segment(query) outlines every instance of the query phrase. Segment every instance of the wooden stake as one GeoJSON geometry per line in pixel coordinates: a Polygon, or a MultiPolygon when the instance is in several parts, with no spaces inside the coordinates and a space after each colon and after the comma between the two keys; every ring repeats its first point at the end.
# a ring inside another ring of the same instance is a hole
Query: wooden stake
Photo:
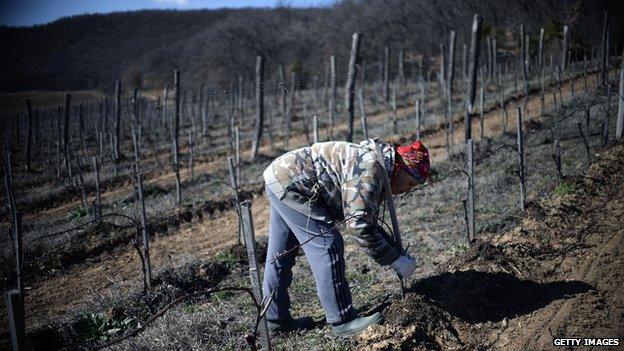
{"type": "Polygon", "coordinates": [[[468,168],[467,172],[469,177],[468,207],[467,209],[468,215],[468,224],[469,242],[472,243],[475,239],[475,198],[474,179],[475,175],[474,168],[474,149],[473,140],[469,139],[467,143],[467,164],[468,168]]]}
{"type": "Polygon", "coordinates": [[[417,99],[415,99],[415,104],[416,132],[416,139],[420,141],[421,122],[420,103],[421,102],[417,99]]]}
{"type": "Polygon", "coordinates": [[[26,165],[25,166],[25,171],[30,173],[31,169],[31,154],[33,134],[33,115],[31,103],[31,99],[26,99],[27,123],[26,135],[25,156],[26,165]]]}
{"type": "Polygon", "coordinates": [[[174,131],[173,138],[173,155],[174,161],[173,166],[176,177],[176,201],[177,205],[181,205],[181,184],[179,170],[179,135],[180,113],[180,99],[181,95],[180,78],[180,72],[176,69],[174,72],[175,105],[174,125],[173,130],[174,131]]]}
{"type": "Polygon", "coordinates": [[[479,108],[480,128],[480,140],[483,140],[484,134],[484,87],[482,82],[480,89],[479,108]]]}
{"type": "Polygon", "coordinates": [[[94,167],[94,171],[96,190],[95,208],[94,215],[100,224],[102,220],[102,210],[101,197],[100,180],[99,167],[97,157],[93,156],[92,158],[94,167]]]}
{"type": "MultiPolygon", "coordinates": [[[[357,72],[357,65],[360,42],[360,37],[359,33],[354,33],[352,37],[352,43],[349,64],[347,79],[345,89],[345,108],[347,112],[348,132],[347,131],[346,141],[351,142],[353,141],[354,115],[354,91],[357,72]]],[[[402,61],[401,63],[401,70],[402,68],[402,61]]]]}
{"type": "Polygon", "coordinates": [[[624,135],[624,66],[620,71],[619,87],[618,108],[618,112],[616,126],[616,132],[615,139],[621,139],[624,135]]]}
{"type": "Polygon", "coordinates": [[[329,108],[329,138],[333,140],[333,131],[335,120],[335,116],[337,100],[337,91],[336,66],[336,62],[335,55],[330,55],[330,76],[331,94],[329,108]]]}
{"type": "Polygon", "coordinates": [[[524,157],[523,132],[522,119],[522,110],[519,106],[517,109],[517,148],[519,160],[519,167],[520,189],[520,200],[521,210],[524,211],[525,207],[525,180],[524,157]]]}
{"type": "Polygon", "coordinates": [[[146,290],[151,289],[152,275],[150,259],[149,246],[149,234],[147,229],[146,216],[145,204],[143,192],[143,173],[136,169],[138,184],[137,190],[140,203],[140,215],[141,227],[143,238],[143,252],[145,264],[144,269],[144,286],[146,290]]]}
{"type": "Polygon", "coordinates": [[[7,308],[7,313],[9,320],[9,326],[11,335],[12,351],[19,351],[26,350],[25,322],[23,305],[21,301],[22,299],[18,290],[13,288],[5,293],[5,300],[7,308]]]}
{"type": "Polygon", "coordinates": [[[607,85],[607,103],[606,110],[604,115],[604,119],[602,125],[602,138],[601,142],[602,148],[606,146],[608,142],[609,128],[609,119],[610,115],[611,99],[612,94],[611,91],[611,85],[607,85]]]}
{"type": "MultiPolygon", "coordinates": [[[[260,272],[256,250],[255,236],[250,201],[244,201],[241,205],[241,216],[245,240],[249,263],[249,269],[251,285],[257,302],[260,303],[264,302],[262,289],[261,285],[260,272]]],[[[271,342],[266,318],[264,315],[260,321],[259,330],[263,350],[271,351],[271,342]]]]}
{"type": "Polygon", "coordinates": [[[465,140],[467,141],[472,138],[472,119],[473,105],[476,93],[476,88],[477,70],[479,59],[479,42],[481,33],[482,21],[482,17],[476,13],[473,18],[471,37],[470,56],[469,84],[466,99],[466,111],[464,124],[465,130],[465,140]]]}
{"type": "Polygon", "coordinates": [[[317,115],[314,115],[313,118],[313,135],[314,143],[318,143],[319,141],[319,134],[318,123],[318,119],[317,115]]]}
{"type": "Polygon", "coordinates": [[[259,55],[256,58],[255,96],[256,100],[256,117],[255,136],[251,153],[251,160],[255,160],[258,154],[260,143],[262,137],[264,118],[264,61],[263,56],[259,55]]]}

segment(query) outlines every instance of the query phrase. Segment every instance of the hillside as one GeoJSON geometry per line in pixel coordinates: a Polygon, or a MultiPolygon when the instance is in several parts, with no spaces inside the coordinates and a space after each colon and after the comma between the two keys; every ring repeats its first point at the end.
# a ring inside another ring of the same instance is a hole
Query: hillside
{"type": "MultiPolygon", "coordinates": [[[[278,64],[284,64],[288,69],[297,71],[302,78],[314,71],[321,72],[330,54],[337,54],[338,68],[346,65],[350,36],[355,30],[363,34],[362,56],[371,66],[379,61],[385,46],[391,47],[391,74],[396,71],[396,56],[399,49],[430,56],[439,53],[439,38],[447,36],[450,30],[457,30],[459,45],[467,40],[465,34],[470,25],[468,13],[481,13],[488,24],[483,35],[495,35],[501,44],[508,33],[503,28],[513,28],[522,23],[526,24],[529,34],[535,36],[541,25],[546,27],[546,45],[558,41],[563,22],[572,24],[572,49],[600,41],[595,28],[599,28],[603,9],[611,8],[612,23],[622,23],[623,12],[613,1],[559,0],[521,2],[513,0],[498,1],[494,3],[421,0],[361,1],[338,1],[333,7],[301,9],[282,7],[271,9],[230,9],[179,11],[150,10],[120,13],[83,15],[60,19],[48,24],[25,28],[0,27],[0,41],[2,48],[0,59],[0,91],[97,89],[111,92],[115,80],[122,78],[129,85],[140,89],[159,88],[171,81],[171,72],[179,67],[184,83],[195,85],[206,82],[216,87],[227,87],[240,75],[251,78],[255,55],[262,54],[267,58],[268,72],[275,72],[278,64]]],[[[614,43],[622,42],[622,28],[614,28],[612,34],[614,43]]],[[[407,57],[408,72],[412,72],[415,62],[413,57],[407,57]]],[[[374,67],[370,75],[376,74],[378,68],[374,67]]]]}

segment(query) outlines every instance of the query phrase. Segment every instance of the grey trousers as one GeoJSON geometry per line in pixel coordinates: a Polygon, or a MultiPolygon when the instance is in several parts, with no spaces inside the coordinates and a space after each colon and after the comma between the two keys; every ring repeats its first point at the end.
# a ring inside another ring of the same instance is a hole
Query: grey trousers
{"type": "Polygon", "coordinates": [[[311,267],[315,281],[318,295],[325,312],[327,323],[338,323],[348,321],[357,316],[352,304],[350,289],[345,277],[344,247],[342,237],[338,230],[332,229],[332,225],[323,221],[313,219],[287,206],[267,189],[270,206],[269,235],[267,258],[265,265],[263,285],[264,297],[274,292],[274,298],[266,313],[267,320],[283,320],[291,318],[290,310],[290,300],[288,289],[292,281],[292,271],[298,249],[273,261],[277,255],[286,251],[301,243],[306,257],[311,267]]]}

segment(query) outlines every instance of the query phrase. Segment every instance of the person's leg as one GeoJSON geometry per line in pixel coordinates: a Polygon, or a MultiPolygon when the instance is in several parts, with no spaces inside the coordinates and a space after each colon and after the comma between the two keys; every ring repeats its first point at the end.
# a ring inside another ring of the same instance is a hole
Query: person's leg
{"type": "Polygon", "coordinates": [[[323,221],[313,219],[290,208],[279,201],[275,201],[272,205],[300,242],[312,269],[316,284],[317,292],[326,315],[327,323],[338,323],[348,321],[356,317],[356,313],[353,308],[350,290],[345,277],[344,246],[341,234],[329,224],[323,221]]]}
{"type": "Polygon", "coordinates": [[[265,297],[269,296],[274,291],[274,296],[273,301],[267,310],[266,315],[267,319],[272,320],[287,320],[292,318],[289,311],[290,305],[290,298],[287,290],[292,282],[292,268],[295,263],[296,251],[281,257],[273,262],[274,258],[279,254],[298,245],[297,239],[279,213],[275,209],[273,202],[278,201],[274,196],[269,198],[270,207],[269,222],[269,236],[263,283],[263,292],[265,297]]]}

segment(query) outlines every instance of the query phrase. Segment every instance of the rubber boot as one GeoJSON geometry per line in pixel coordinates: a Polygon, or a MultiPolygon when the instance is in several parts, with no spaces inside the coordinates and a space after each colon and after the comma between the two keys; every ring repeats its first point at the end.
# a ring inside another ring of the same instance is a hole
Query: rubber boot
{"type": "Polygon", "coordinates": [[[297,330],[302,330],[309,329],[313,328],[314,324],[314,320],[310,317],[301,317],[301,318],[285,320],[267,320],[268,329],[271,336],[274,336],[281,333],[285,333],[297,330]]]}
{"type": "Polygon", "coordinates": [[[333,333],[338,336],[347,336],[356,334],[364,330],[371,325],[379,324],[383,321],[383,317],[379,311],[370,316],[356,318],[348,322],[336,325],[332,324],[333,333]]]}

